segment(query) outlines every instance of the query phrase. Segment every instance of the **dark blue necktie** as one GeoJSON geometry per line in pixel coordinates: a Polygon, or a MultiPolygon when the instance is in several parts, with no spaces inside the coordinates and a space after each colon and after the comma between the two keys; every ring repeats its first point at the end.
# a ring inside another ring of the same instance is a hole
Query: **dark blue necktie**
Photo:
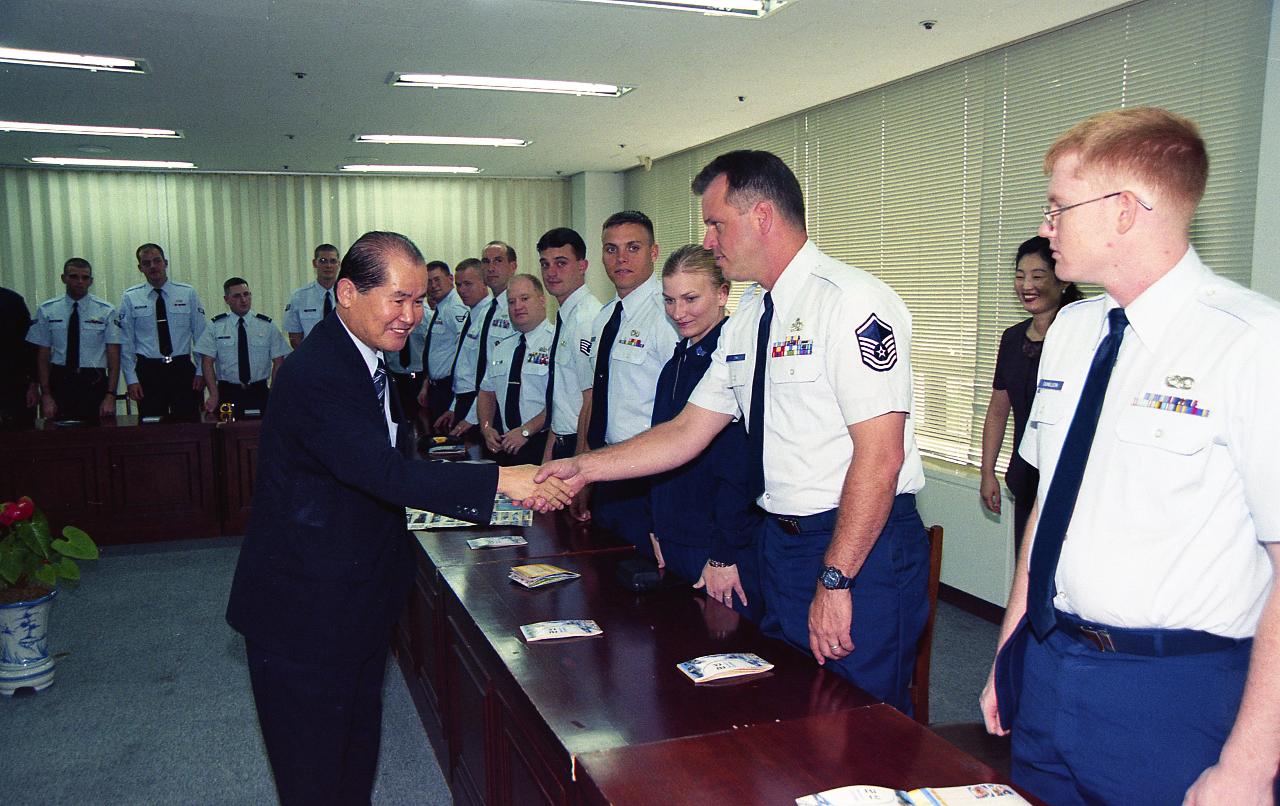
{"type": "Polygon", "coordinates": [[[488,358],[488,342],[491,326],[497,307],[498,299],[494,298],[483,321],[478,348],[478,355],[474,385],[476,392],[480,389],[481,383],[487,372],[488,358]]]}
{"type": "Polygon", "coordinates": [[[238,375],[239,381],[243,386],[251,382],[250,359],[246,327],[244,317],[240,316],[238,321],[237,346],[238,375]]]}
{"type": "Polygon", "coordinates": [[[592,405],[587,436],[588,446],[594,450],[604,446],[607,429],[608,401],[608,391],[610,368],[609,364],[611,351],[619,331],[623,310],[622,300],[618,301],[611,316],[603,330],[597,352],[592,397],[592,405]]]}
{"type": "Polygon", "coordinates": [[[763,310],[758,327],[749,418],[747,423],[748,433],[748,449],[751,462],[752,486],[749,491],[754,499],[762,494],[765,488],[763,457],[765,406],[765,386],[769,348],[769,336],[773,313],[773,304],[770,292],[766,292],[763,299],[763,310]]]}
{"type": "Polygon", "coordinates": [[[521,334],[512,358],[508,376],[508,381],[503,410],[506,430],[515,430],[522,424],[520,409],[522,370],[526,354],[526,340],[525,335],[521,334]]]}
{"type": "Polygon", "coordinates": [[[1039,518],[1029,565],[1027,617],[1036,636],[1042,640],[1056,627],[1053,604],[1056,591],[1055,576],[1064,538],[1073,513],[1111,375],[1128,321],[1123,308],[1114,308],[1108,314],[1110,330],[1096,350],[1061,451],[1039,518]]]}
{"type": "Polygon", "coordinates": [[[373,382],[377,397],[379,410],[385,412],[385,399],[387,380],[387,373],[385,361],[379,356],[377,366],[373,375],[373,382]]]}
{"type": "Polygon", "coordinates": [[[556,323],[552,342],[548,358],[548,380],[545,397],[545,411],[544,428],[550,431],[552,420],[556,361],[557,351],[562,324],[560,312],[556,312],[556,323]]]}
{"type": "Polygon", "coordinates": [[[65,354],[65,365],[67,370],[71,372],[78,372],[80,365],[80,343],[81,337],[78,307],[78,301],[73,301],[73,307],[68,321],[67,342],[65,354]]]}

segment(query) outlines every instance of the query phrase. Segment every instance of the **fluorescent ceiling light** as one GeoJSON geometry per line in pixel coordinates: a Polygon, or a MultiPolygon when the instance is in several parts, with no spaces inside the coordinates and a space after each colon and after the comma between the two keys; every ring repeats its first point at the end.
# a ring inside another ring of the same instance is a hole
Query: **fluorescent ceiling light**
{"type": "Polygon", "coordinates": [[[611,97],[617,97],[630,91],[633,87],[585,82],[515,78],[408,73],[395,73],[391,83],[396,86],[497,90],[611,97]]]}
{"type": "Polygon", "coordinates": [[[698,12],[705,15],[720,16],[730,16],[755,19],[763,18],[795,0],[600,0],[579,0],[585,2],[698,12]]]}
{"type": "Polygon", "coordinates": [[[146,72],[146,64],[142,60],[114,57],[19,49],[0,46],[0,62],[30,65],[60,67],[99,71],[119,72],[140,74],[146,72]]]}
{"type": "Polygon", "coordinates": [[[360,143],[401,144],[452,145],[489,146],[498,147],[526,147],[530,141],[516,138],[449,136],[421,135],[362,134],[355,136],[354,141],[360,143]]]}
{"type": "Polygon", "coordinates": [[[182,134],[175,130],[125,127],[38,123],[11,121],[0,121],[0,131],[56,134],[89,135],[123,137],[156,138],[181,138],[182,134]]]}
{"type": "Polygon", "coordinates": [[[27,157],[27,161],[35,164],[78,167],[104,167],[123,168],[127,167],[142,168],[173,169],[191,169],[196,167],[195,163],[181,161],[138,160],[118,159],[55,157],[27,157]]]}
{"type": "Polygon", "coordinates": [[[447,166],[413,165],[362,164],[338,165],[340,171],[347,172],[374,172],[397,173],[431,173],[470,174],[479,173],[482,169],[471,166],[447,166]]]}

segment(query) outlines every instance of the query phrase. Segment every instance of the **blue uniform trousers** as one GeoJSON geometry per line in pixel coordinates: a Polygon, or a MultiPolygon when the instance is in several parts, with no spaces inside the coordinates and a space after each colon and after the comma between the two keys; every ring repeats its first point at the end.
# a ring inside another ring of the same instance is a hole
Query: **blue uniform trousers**
{"type": "Polygon", "coordinates": [[[649,537],[652,527],[648,498],[648,482],[644,479],[628,479],[616,481],[596,482],[593,487],[591,509],[593,522],[636,547],[642,556],[652,559],[654,555],[649,537]]]}
{"type": "MultiPolygon", "coordinates": [[[[733,609],[757,624],[764,613],[764,598],[760,586],[758,540],[753,540],[750,547],[738,553],[736,564],[742,586],[749,604],[744,607],[735,593],[733,599],[733,609]]],[[[660,546],[667,570],[687,581],[692,585],[699,579],[709,556],[709,546],[690,545],[668,541],[660,541],[660,546]]]]}
{"type": "MultiPolygon", "coordinates": [[[[910,716],[912,712],[908,690],[916,653],[916,645],[928,616],[929,543],[912,494],[897,495],[884,528],[856,578],[852,594],[853,609],[852,632],[854,651],[841,660],[828,660],[824,666],[910,716]]],[[[761,576],[766,614],[761,625],[766,633],[777,634],[809,654],[808,616],[824,557],[836,524],[837,509],[815,515],[791,519],[799,529],[791,529],[775,515],[766,518],[761,551],[761,576]]]]}
{"type": "Polygon", "coordinates": [[[1157,657],[1102,651],[1074,639],[1060,626],[1041,643],[1027,632],[1022,667],[1022,681],[1012,728],[1012,779],[1053,806],[1076,804],[1177,804],[1202,771],[1216,763],[1223,744],[1236,718],[1248,667],[1251,641],[1229,649],[1199,654],[1157,657]]]}

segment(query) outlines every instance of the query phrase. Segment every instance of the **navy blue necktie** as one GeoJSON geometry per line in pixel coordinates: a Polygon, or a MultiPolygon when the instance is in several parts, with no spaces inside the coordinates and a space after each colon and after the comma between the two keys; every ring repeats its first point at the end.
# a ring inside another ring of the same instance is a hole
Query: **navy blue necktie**
{"type": "Polygon", "coordinates": [[[384,411],[387,380],[387,373],[385,361],[379,356],[377,366],[373,375],[373,382],[377,397],[379,410],[384,411]]]}
{"type": "Polygon", "coordinates": [[[169,357],[174,352],[167,317],[167,308],[161,289],[155,288],[154,292],[156,296],[155,303],[155,315],[159,349],[163,357],[169,357]]]}
{"type": "Polygon", "coordinates": [[[323,304],[323,316],[326,317],[332,312],[333,306],[330,290],[326,290],[325,292],[323,304]]]}
{"type": "Polygon", "coordinates": [[[478,355],[474,386],[474,389],[478,391],[487,372],[488,356],[488,342],[491,325],[497,308],[498,299],[494,298],[487,312],[483,322],[478,349],[478,355]]]}
{"type": "Polygon", "coordinates": [[[548,380],[545,398],[545,411],[544,428],[550,431],[553,408],[553,402],[555,382],[555,372],[557,351],[562,324],[560,312],[556,312],[556,322],[553,339],[548,358],[548,380]]]}
{"type": "Polygon", "coordinates": [[[244,317],[240,316],[238,324],[237,345],[238,377],[241,385],[248,385],[251,381],[250,360],[246,327],[244,317]]]}
{"type": "Polygon", "coordinates": [[[609,370],[609,364],[611,351],[619,331],[624,308],[620,299],[603,330],[596,358],[592,397],[592,404],[587,437],[589,449],[597,449],[604,446],[607,429],[609,370]]]}
{"type": "Polygon", "coordinates": [[[73,301],[73,307],[68,321],[67,344],[65,354],[65,365],[67,370],[71,372],[78,372],[80,365],[80,347],[81,331],[78,307],[78,301],[73,301]]]}
{"type": "Polygon", "coordinates": [[[526,353],[526,337],[522,333],[512,358],[508,377],[508,381],[504,404],[504,419],[506,430],[515,430],[522,424],[520,409],[521,375],[526,353]]]}
{"type": "Polygon", "coordinates": [[[766,292],[763,299],[763,310],[758,327],[754,368],[752,379],[752,392],[749,417],[747,424],[748,432],[748,448],[751,461],[752,486],[749,491],[753,498],[763,494],[765,487],[763,456],[765,406],[765,386],[769,348],[769,337],[773,311],[771,292],[766,292]]]}
{"type": "Polygon", "coordinates": [[[1108,314],[1110,329],[1095,353],[1062,448],[1037,525],[1029,567],[1027,605],[1027,618],[1035,635],[1042,640],[1056,627],[1053,604],[1056,593],[1055,575],[1063,544],[1076,502],[1108,385],[1128,321],[1123,308],[1114,308],[1108,314]]]}

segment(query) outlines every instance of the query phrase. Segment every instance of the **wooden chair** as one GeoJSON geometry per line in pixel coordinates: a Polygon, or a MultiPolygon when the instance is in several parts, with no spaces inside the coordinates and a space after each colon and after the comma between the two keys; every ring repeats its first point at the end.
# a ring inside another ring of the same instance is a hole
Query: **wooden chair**
{"type": "Polygon", "coordinates": [[[925,726],[929,725],[929,690],[931,655],[941,568],[944,528],[939,525],[933,525],[927,529],[930,546],[930,566],[928,588],[929,611],[925,627],[918,641],[917,648],[917,658],[909,689],[915,720],[925,726]]]}

